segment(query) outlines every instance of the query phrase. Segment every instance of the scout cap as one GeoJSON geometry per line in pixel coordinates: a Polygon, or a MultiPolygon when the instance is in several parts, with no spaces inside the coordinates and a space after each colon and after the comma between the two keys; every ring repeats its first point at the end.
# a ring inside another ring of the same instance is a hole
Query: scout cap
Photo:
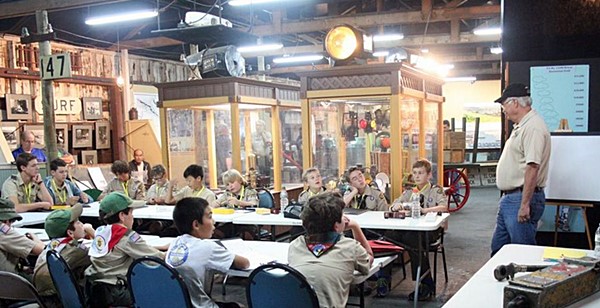
{"type": "Polygon", "coordinates": [[[514,83],[505,88],[503,92],[501,97],[495,100],[496,103],[500,103],[502,104],[507,98],[512,97],[519,97],[530,96],[529,89],[528,87],[523,84],[518,83],[514,83]]]}
{"type": "Polygon", "coordinates": [[[137,208],[145,206],[145,201],[135,201],[130,198],[121,192],[112,192],[102,199],[100,203],[100,210],[105,213],[105,218],[109,217],[119,212],[128,208],[137,208]]]}
{"type": "Polygon", "coordinates": [[[83,208],[81,204],[76,204],[69,209],[61,210],[55,210],[46,218],[44,227],[47,234],[49,238],[55,238],[64,237],[66,233],[68,227],[70,223],[78,220],[82,213],[83,208]]]}
{"type": "Polygon", "coordinates": [[[18,214],[16,212],[14,203],[11,200],[7,199],[0,199],[0,221],[8,221],[13,219],[22,220],[22,217],[18,214]]]}

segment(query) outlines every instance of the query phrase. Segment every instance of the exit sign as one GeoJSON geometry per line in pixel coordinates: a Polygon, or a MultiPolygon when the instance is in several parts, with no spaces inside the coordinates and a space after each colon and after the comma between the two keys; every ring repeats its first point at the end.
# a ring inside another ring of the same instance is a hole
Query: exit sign
{"type": "Polygon", "coordinates": [[[47,80],[65,78],[71,78],[71,62],[69,53],[63,53],[61,54],[55,54],[47,56],[42,56],[40,59],[40,76],[42,80],[47,80]]]}

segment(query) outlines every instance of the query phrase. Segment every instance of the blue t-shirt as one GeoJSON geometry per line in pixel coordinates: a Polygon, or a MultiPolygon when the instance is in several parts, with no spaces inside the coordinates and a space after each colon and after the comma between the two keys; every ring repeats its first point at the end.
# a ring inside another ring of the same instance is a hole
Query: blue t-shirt
{"type": "MultiPolygon", "coordinates": [[[[31,154],[37,157],[37,161],[40,162],[46,162],[47,160],[47,158],[43,150],[38,148],[33,148],[31,152],[31,154]]],[[[12,151],[12,155],[16,160],[17,156],[24,152],[24,151],[21,146],[18,148],[12,151]]]]}

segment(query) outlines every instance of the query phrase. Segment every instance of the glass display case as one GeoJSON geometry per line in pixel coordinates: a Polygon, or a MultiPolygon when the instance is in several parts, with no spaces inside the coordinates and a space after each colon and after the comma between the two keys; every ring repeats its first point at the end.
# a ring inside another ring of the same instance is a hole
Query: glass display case
{"type": "Polygon", "coordinates": [[[402,183],[407,181],[414,162],[424,157],[433,163],[433,183],[440,183],[443,172],[442,129],[441,113],[443,100],[441,89],[443,80],[399,63],[366,65],[362,67],[352,66],[300,73],[302,86],[303,162],[303,168],[318,167],[325,182],[338,181],[347,168],[358,165],[364,167],[366,179],[374,181],[378,173],[383,178],[389,178],[389,196],[392,200],[402,193],[402,183]]]}

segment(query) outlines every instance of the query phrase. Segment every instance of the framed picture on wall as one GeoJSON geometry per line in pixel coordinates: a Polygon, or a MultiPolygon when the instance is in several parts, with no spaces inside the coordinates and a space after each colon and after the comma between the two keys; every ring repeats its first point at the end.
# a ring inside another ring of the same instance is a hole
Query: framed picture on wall
{"type": "Polygon", "coordinates": [[[109,149],[110,147],[110,129],[109,122],[107,121],[97,121],[95,125],[96,131],[96,148],[99,149],[109,149]]]}
{"type": "Polygon", "coordinates": [[[96,120],[101,119],[103,118],[102,111],[102,98],[98,97],[84,97],[83,100],[83,111],[84,119],[87,120],[96,120]]]}
{"type": "Polygon", "coordinates": [[[97,151],[93,150],[88,150],[90,151],[81,151],[81,163],[87,165],[93,165],[98,164],[98,158],[97,151]]]}
{"type": "Polygon", "coordinates": [[[73,148],[84,148],[92,146],[92,134],[93,126],[85,124],[72,125],[72,138],[73,148]]]}
{"type": "Polygon", "coordinates": [[[69,141],[68,128],[68,124],[55,124],[56,135],[56,139],[57,147],[60,148],[67,150],[68,149],[69,141]]]}
{"type": "Polygon", "coordinates": [[[35,142],[33,146],[36,148],[40,148],[40,149],[45,147],[44,132],[44,126],[41,124],[32,124],[28,125],[24,125],[24,131],[31,131],[35,137],[35,142]]]}
{"type": "Polygon", "coordinates": [[[10,149],[13,150],[19,147],[20,143],[20,128],[19,123],[15,122],[1,122],[0,125],[1,123],[2,132],[8,144],[10,149]]]}
{"type": "Polygon", "coordinates": [[[32,100],[30,95],[6,94],[5,99],[6,97],[7,119],[10,120],[31,120],[33,115],[32,100]]]}

